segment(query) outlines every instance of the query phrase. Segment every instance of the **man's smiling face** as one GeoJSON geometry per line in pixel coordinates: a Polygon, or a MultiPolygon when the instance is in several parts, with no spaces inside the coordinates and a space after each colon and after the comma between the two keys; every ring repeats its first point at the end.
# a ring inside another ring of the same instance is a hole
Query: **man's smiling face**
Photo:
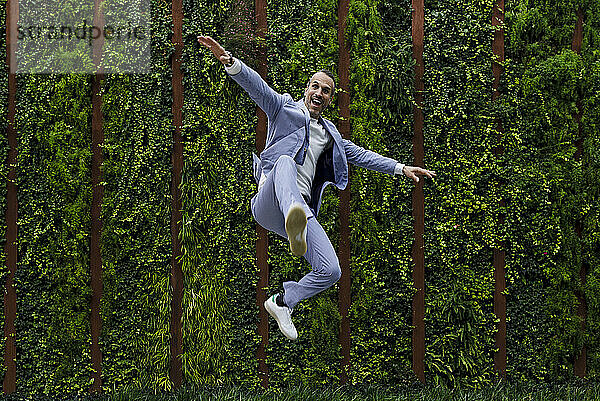
{"type": "Polygon", "coordinates": [[[309,111],[311,117],[316,119],[330,103],[333,95],[334,87],[334,82],[328,75],[322,72],[318,72],[312,76],[305,91],[305,97],[304,101],[306,106],[309,111]]]}

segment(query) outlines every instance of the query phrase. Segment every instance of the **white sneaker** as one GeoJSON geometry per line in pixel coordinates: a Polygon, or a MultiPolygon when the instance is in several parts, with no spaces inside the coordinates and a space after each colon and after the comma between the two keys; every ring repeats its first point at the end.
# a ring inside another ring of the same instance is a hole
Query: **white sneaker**
{"type": "Polygon", "coordinates": [[[291,313],[290,309],[286,306],[281,306],[277,305],[276,300],[277,293],[268,298],[264,303],[265,308],[270,315],[277,321],[280,330],[289,340],[296,340],[298,336],[296,329],[291,319],[291,313]]]}
{"type": "Polygon", "coordinates": [[[305,254],[307,250],[306,237],[306,232],[307,218],[304,209],[300,203],[293,203],[288,212],[285,221],[285,227],[290,245],[290,249],[293,255],[297,256],[301,256],[305,254]]]}

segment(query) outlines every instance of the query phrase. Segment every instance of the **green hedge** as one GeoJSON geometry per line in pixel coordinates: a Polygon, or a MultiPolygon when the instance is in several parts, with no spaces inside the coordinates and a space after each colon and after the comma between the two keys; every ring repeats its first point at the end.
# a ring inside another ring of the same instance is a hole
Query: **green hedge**
{"type": "Polygon", "coordinates": [[[19,77],[17,126],[19,146],[17,181],[19,193],[18,243],[19,263],[15,280],[17,295],[17,389],[26,392],[81,392],[87,390],[91,367],[89,351],[91,341],[89,320],[90,310],[89,242],[91,193],[91,179],[90,175],[91,155],[90,139],[91,85],[90,77],[85,75],[28,75],[19,77]]]}
{"type": "MultiPolygon", "coordinates": [[[[598,1],[506,2],[506,58],[498,102],[492,102],[491,0],[427,1],[425,13],[425,165],[439,174],[425,184],[426,340],[426,374],[428,382],[483,388],[495,379],[494,363],[496,319],[493,313],[493,249],[504,240],[507,258],[508,378],[517,381],[571,379],[575,352],[584,343],[588,351],[588,378],[597,379],[600,361],[600,231],[598,198],[600,194],[600,9],[598,1]],[[586,12],[582,55],[570,51],[577,6],[586,12]],[[574,157],[578,129],[574,114],[581,98],[584,154],[578,162],[574,157]],[[587,330],[580,330],[575,293],[583,290],[588,300],[587,330]],[[502,118],[504,154],[495,156],[497,116],[502,118]],[[589,268],[585,286],[578,279],[582,264],[589,268]],[[582,220],[583,237],[574,235],[575,220],[582,220]],[[506,216],[505,225],[496,227],[500,213],[506,216]]],[[[324,67],[338,73],[337,2],[333,0],[269,1],[267,39],[257,39],[251,0],[184,1],[184,95],[181,259],[185,279],[183,304],[184,380],[186,384],[233,384],[258,389],[256,350],[258,346],[255,255],[256,227],[248,207],[257,187],[250,171],[255,144],[256,105],[225,73],[209,52],[198,47],[196,35],[209,33],[250,65],[265,50],[270,86],[300,99],[311,73],[324,67]]],[[[19,135],[19,264],[17,276],[17,389],[22,394],[86,393],[90,387],[89,260],[91,185],[91,76],[74,75],[20,75],[19,81],[17,127],[19,135]]],[[[169,380],[170,260],[170,200],[172,139],[171,4],[152,0],[152,72],[145,75],[108,75],[103,83],[104,120],[103,279],[102,319],[103,385],[108,392],[131,386],[160,391],[173,388],[169,380]]],[[[411,368],[412,300],[412,184],[408,180],[351,168],[352,306],[350,312],[352,340],[350,382],[388,385],[415,381],[411,368]]],[[[351,0],[346,36],[351,55],[350,81],[352,141],[410,165],[412,161],[413,66],[410,0],[351,0]]],[[[298,306],[293,315],[301,337],[296,343],[287,342],[270,319],[268,361],[271,387],[338,384],[340,368],[338,293],[336,286],[298,306]]],[[[300,278],[310,269],[304,259],[290,256],[286,240],[269,233],[270,294],[279,290],[283,281],[300,278]]],[[[335,247],[339,242],[337,190],[328,189],[319,218],[335,247]]],[[[0,92],[6,103],[8,78],[4,64],[0,92]]],[[[337,104],[327,110],[327,118],[337,122],[337,104]]],[[[5,211],[5,185],[1,185],[0,210],[5,211]]],[[[6,182],[7,166],[1,165],[0,178],[6,182]]],[[[0,155],[6,161],[6,134],[0,155]]]]}
{"type": "Polygon", "coordinates": [[[105,391],[115,391],[126,385],[165,390],[171,388],[168,372],[169,368],[170,274],[171,270],[170,193],[171,174],[172,126],[171,104],[172,100],[170,55],[172,50],[169,35],[171,27],[170,7],[164,3],[152,1],[152,30],[161,33],[153,36],[152,45],[153,53],[151,73],[146,75],[107,75],[103,83],[104,143],[103,181],[105,190],[102,207],[103,228],[102,241],[103,273],[103,294],[101,310],[103,328],[100,341],[103,354],[103,383],[105,391]]]}
{"type": "MultiPolygon", "coordinates": [[[[411,329],[412,279],[411,253],[412,247],[411,186],[406,180],[361,169],[352,169],[351,195],[352,293],[351,324],[352,341],[351,360],[351,382],[364,384],[374,382],[389,384],[399,381],[413,381],[411,369],[411,329]]],[[[352,140],[359,145],[411,165],[412,115],[412,69],[410,27],[410,5],[409,1],[377,2],[350,1],[347,34],[352,62],[350,79],[352,100],[351,109],[352,140]]]]}
{"type": "Polygon", "coordinates": [[[170,224],[170,164],[171,142],[170,94],[168,90],[170,75],[160,72],[147,77],[111,76],[105,81],[104,107],[105,119],[104,175],[105,191],[103,202],[103,233],[102,244],[104,292],[102,302],[103,329],[101,339],[103,355],[103,377],[109,389],[133,382],[143,385],[149,382],[156,386],[164,387],[168,377],[170,300],[169,291],[171,245],[170,224]]]}
{"type": "Polygon", "coordinates": [[[512,140],[508,158],[512,162],[506,176],[512,191],[508,218],[510,222],[509,268],[511,280],[508,290],[509,337],[510,375],[519,380],[534,378],[551,380],[571,378],[575,355],[584,343],[588,348],[588,377],[597,378],[597,327],[598,315],[593,307],[597,304],[598,246],[597,173],[598,159],[597,147],[598,130],[593,128],[594,117],[597,113],[598,59],[598,11],[597,2],[562,2],[558,4],[542,3],[530,8],[523,2],[509,2],[507,6],[507,60],[504,84],[505,97],[500,112],[504,114],[506,134],[512,140]],[[582,54],[578,55],[570,50],[578,6],[583,8],[585,22],[582,54]],[[588,326],[585,334],[581,329],[575,293],[583,290],[589,303],[588,326]],[[582,134],[585,138],[581,160],[575,160],[575,141],[580,137],[575,116],[579,99],[583,105],[582,134]],[[580,277],[581,264],[588,264],[587,287],[582,287],[580,277]],[[583,223],[583,234],[580,239],[573,230],[577,219],[583,223]]]}
{"type": "Polygon", "coordinates": [[[185,93],[183,134],[185,138],[184,161],[184,175],[182,185],[183,217],[181,238],[183,251],[182,260],[185,278],[184,311],[184,350],[183,361],[185,378],[187,382],[209,384],[243,382],[254,388],[258,385],[255,351],[258,345],[255,291],[258,276],[254,263],[255,227],[249,209],[249,195],[253,190],[250,152],[254,144],[254,108],[238,87],[228,78],[209,52],[200,51],[195,37],[200,34],[207,34],[221,39],[224,27],[234,16],[244,18],[249,10],[243,3],[219,4],[207,1],[185,3],[184,36],[186,40],[183,63],[185,93]]]}
{"type": "Polygon", "coordinates": [[[441,1],[428,3],[425,15],[425,49],[424,53],[425,77],[425,165],[439,173],[435,183],[425,186],[426,328],[426,376],[433,382],[479,386],[494,379],[493,361],[495,322],[493,311],[493,249],[503,237],[504,233],[496,228],[500,192],[498,174],[502,167],[493,154],[496,138],[494,116],[491,103],[492,83],[491,62],[492,58],[490,17],[493,1],[441,1]]]}

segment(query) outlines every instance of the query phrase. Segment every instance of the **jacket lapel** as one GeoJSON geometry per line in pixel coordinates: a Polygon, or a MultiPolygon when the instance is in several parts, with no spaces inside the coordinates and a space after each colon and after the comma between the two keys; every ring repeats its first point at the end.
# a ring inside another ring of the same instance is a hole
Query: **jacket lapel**
{"type": "Polygon", "coordinates": [[[305,118],[305,122],[306,136],[308,137],[310,130],[310,116],[308,110],[307,110],[303,99],[299,99],[296,103],[303,113],[305,118]]]}
{"type": "Polygon", "coordinates": [[[305,134],[303,140],[302,146],[300,150],[295,159],[297,164],[303,165],[306,156],[306,152],[308,148],[309,144],[310,134],[310,118],[309,113],[304,104],[301,98],[296,104],[302,112],[304,116],[305,120],[305,134]]]}

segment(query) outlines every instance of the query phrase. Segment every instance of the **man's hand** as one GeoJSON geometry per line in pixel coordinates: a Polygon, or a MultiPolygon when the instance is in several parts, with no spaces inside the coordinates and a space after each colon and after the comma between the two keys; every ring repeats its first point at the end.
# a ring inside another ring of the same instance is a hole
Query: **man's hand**
{"type": "Polygon", "coordinates": [[[403,171],[404,175],[412,179],[415,183],[419,183],[419,177],[417,176],[425,176],[431,178],[435,177],[436,175],[435,171],[428,170],[418,167],[405,165],[402,171],[403,171]]]}
{"type": "Polygon", "coordinates": [[[216,40],[209,36],[198,36],[198,42],[208,48],[212,52],[216,59],[224,65],[232,61],[231,56],[216,40]]]}

